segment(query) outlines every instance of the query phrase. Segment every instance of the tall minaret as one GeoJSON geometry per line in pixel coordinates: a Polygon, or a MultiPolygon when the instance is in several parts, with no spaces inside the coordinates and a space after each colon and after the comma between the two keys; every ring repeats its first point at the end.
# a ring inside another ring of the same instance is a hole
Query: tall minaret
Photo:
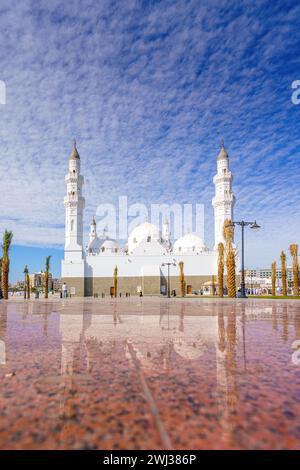
{"type": "Polygon", "coordinates": [[[235,197],[232,191],[232,185],[233,177],[229,169],[229,160],[228,155],[224,147],[224,143],[222,140],[221,149],[217,161],[217,174],[214,176],[213,181],[215,185],[215,195],[212,201],[213,209],[214,207],[215,229],[215,240],[214,249],[218,249],[218,243],[224,242],[223,229],[225,219],[233,220],[233,209],[235,201],[235,197]]]}
{"type": "Polygon", "coordinates": [[[97,238],[96,223],[94,216],[90,225],[89,238],[89,243],[90,243],[97,238]]]}
{"type": "Polygon", "coordinates": [[[67,189],[67,194],[64,199],[64,203],[66,215],[65,228],[65,259],[77,260],[82,259],[83,251],[83,210],[85,206],[85,201],[82,195],[82,187],[85,179],[80,174],[80,157],[76,147],[76,142],[75,139],[71,155],[69,161],[69,171],[65,178],[67,189]]]}

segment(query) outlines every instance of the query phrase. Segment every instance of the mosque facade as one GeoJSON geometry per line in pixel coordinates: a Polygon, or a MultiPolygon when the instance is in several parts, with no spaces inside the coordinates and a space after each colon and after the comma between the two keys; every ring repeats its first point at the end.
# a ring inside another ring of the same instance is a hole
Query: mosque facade
{"type": "Polygon", "coordinates": [[[84,179],[80,171],[80,158],[75,142],[70,156],[68,172],[65,178],[67,193],[64,199],[65,213],[65,243],[64,258],[62,262],[62,281],[66,283],[70,295],[79,296],[126,295],[140,295],[167,295],[168,290],[178,295],[180,291],[179,263],[183,262],[187,295],[196,292],[206,292],[212,281],[213,276],[217,276],[218,250],[218,242],[224,242],[223,227],[225,219],[233,220],[233,211],[235,200],[232,190],[233,177],[229,167],[229,158],[223,143],[217,159],[217,172],[213,179],[215,194],[212,201],[214,212],[214,246],[211,251],[202,239],[194,233],[187,233],[172,243],[168,219],[164,220],[161,229],[148,221],[143,222],[131,231],[126,246],[121,246],[117,241],[106,236],[99,236],[95,219],[90,224],[88,245],[84,246],[83,221],[85,202],[82,191],[84,179]],[[114,274],[117,267],[117,294],[115,290],[114,274]]]}

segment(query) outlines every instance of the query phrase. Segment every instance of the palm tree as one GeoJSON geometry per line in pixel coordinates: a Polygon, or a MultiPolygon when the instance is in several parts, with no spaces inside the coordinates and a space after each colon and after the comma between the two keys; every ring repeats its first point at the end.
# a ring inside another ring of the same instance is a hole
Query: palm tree
{"type": "Polygon", "coordinates": [[[49,278],[50,260],[51,256],[47,256],[46,258],[45,269],[45,296],[46,300],[48,298],[49,282],[49,278]]]}
{"type": "Polygon", "coordinates": [[[223,297],[224,287],[223,289],[224,279],[224,245],[223,243],[219,243],[218,246],[218,295],[219,297],[223,297]]]}
{"type": "Polygon", "coordinates": [[[27,285],[27,281],[28,271],[29,273],[28,268],[28,267],[29,266],[25,265],[24,269],[23,273],[24,271],[24,299],[26,299],[27,285]]]}
{"type": "Polygon", "coordinates": [[[3,237],[3,242],[2,249],[3,247],[2,262],[1,270],[2,272],[2,287],[3,297],[4,299],[8,299],[8,291],[9,271],[9,267],[10,263],[9,256],[9,251],[11,244],[13,236],[13,235],[12,231],[9,231],[5,230],[3,237]]]}
{"type": "Polygon", "coordinates": [[[118,276],[118,267],[116,266],[114,270],[114,297],[117,297],[117,292],[118,276]]]}
{"type": "Polygon", "coordinates": [[[272,296],[275,296],[276,294],[276,262],[274,261],[271,266],[272,268],[272,296]]]}
{"type": "Polygon", "coordinates": [[[282,294],[283,296],[287,296],[287,281],[286,262],[286,256],[284,252],[282,251],[280,256],[281,260],[281,264],[282,282],[282,294]]]}
{"type": "Polygon", "coordinates": [[[236,298],[236,278],[235,255],[235,251],[232,244],[233,243],[234,229],[231,225],[231,221],[226,219],[224,223],[224,235],[226,242],[226,257],[227,277],[228,297],[232,298],[236,298]]]}
{"type": "Polygon", "coordinates": [[[181,297],[185,297],[185,283],[184,268],[184,264],[181,260],[179,263],[180,273],[180,285],[181,297]]]}
{"type": "Polygon", "coordinates": [[[26,284],[27,294],[27,298],[30,299],[30,281],[29,272],[27,272],[26,277],[26,284]]]}
{"type": "Polygon", "coordinates": [[[212,292],[212,296],[216,295],[215,294],[215,277],[213,274],[211,280],[212,290],[211,288],[212,292]]]}
{"type": "Polygon", "coordinates": [[[293,259],[293,294],[297,296],[299,295],[299,272],[298,253],[298,245],[296,244],[291,244],[289,248],[290,248],[290,253],[293,259]]]}

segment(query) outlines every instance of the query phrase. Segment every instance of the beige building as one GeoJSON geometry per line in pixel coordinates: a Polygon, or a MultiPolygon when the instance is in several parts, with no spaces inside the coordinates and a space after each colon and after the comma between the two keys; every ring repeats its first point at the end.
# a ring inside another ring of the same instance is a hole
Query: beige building
{"type": "MultiPolygon", "coordinates": [[[[39,272],[37,273],[29,274],[30,284],[31,289],[36,288],[40,289],[44,289],[45,283],[45,273],[43,272],[39,272]]],[[[49,281],[48,286],[49,284],[49,290],[53,289],[52,288],[52,275],[53,274],[49,273],[49,281]]]]}

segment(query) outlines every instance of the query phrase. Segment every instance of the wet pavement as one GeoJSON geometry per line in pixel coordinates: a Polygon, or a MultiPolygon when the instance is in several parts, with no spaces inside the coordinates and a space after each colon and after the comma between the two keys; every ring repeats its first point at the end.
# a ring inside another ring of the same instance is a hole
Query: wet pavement
{"type": "Polygon", "coordinates": [[[125,299],[22,301],[1,301],[0,307],[0,449],[300,449],[300,350],[294,350],[300,343],[300,301],[251,299],[243,300],[129,298],[125,299]]]}

